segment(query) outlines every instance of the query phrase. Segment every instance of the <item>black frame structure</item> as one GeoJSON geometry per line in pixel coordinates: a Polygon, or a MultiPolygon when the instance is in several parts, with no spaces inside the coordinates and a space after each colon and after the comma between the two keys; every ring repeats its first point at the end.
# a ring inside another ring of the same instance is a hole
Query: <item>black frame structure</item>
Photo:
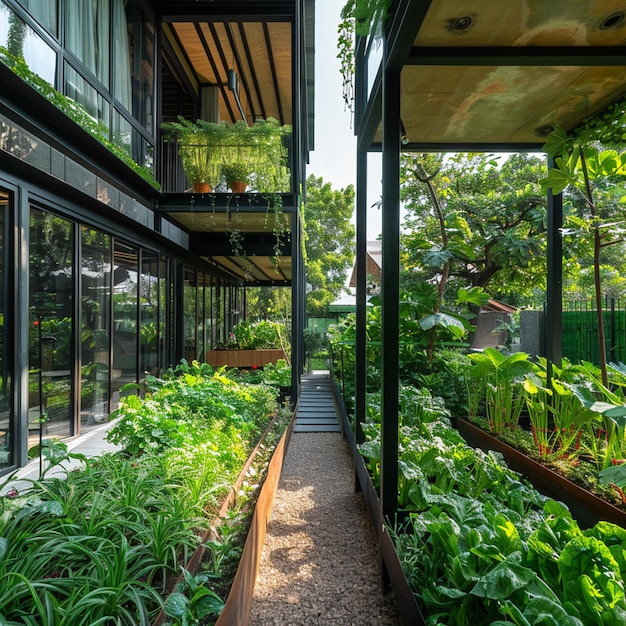
{"type": "MultiPolygon", "coordinates": [[[[498,1],[463,4],[447,0],[394,0],[380,34],[357,38],[355,52],[355,131],[357,135],[357,310],[356,347],[357,363],[365,363],[366,241],[366,197],[361,191],[367,183],[367,152],[382,151],[382,406],[380,514],[391,521],[397,513],[398,461],[398,387],[399,163],[401,150],[449,152],[457,151],[504,152],[540,151],[547,132],[557,124],[569,129],[621,98],[626,92],[626,15],[605,0],[591,0],[576,4],[558,1],[542,8],[547,10],[536,15],[530,3],[520,0],[503,5],[498,1]],[[380,62],[370,63],[369,54],[378,46],[383,46],[380,62]],[[539,94],[531,88],[538,76],[546,93],[539,94]],[[576,88],[558,82],[567,71],[576,88]],[[409,140],[406,146],[399,140],[406,130],[409,140]],[[517,82],[525,87],[516,91],[517,82]]],[[[547,358],[559,364],[562,351],[561,324],[561,248],[562,202],[560,196],[548,195],[548,231],[547,358]]],[[[366,386],[364,370],[356,373],[356,424],[365,420],[366,386]]]]}
{"type": "MultiPolygon", "coordinates": [[[[0,475],[25,464],[34,421],[42,413],[64,412],[56,434],[54,416],[46,425],[52,435],[75,436],[86,430],[95,410],[109,412],[123,394],[122,382],[141,381],[147,373],[158,373],[185,357],[202,359],[204,352],[226,336],[239,315],[245,315],[247,286],[278,286],[292,289],[292,396],[297,396],[304,359],[305,289],[300,208],[306,197],[305,168],[313,142],[314,0],[215,1],[109,0],[94,27],[101,41],[100,65],[91,65],[87,26],[80,41],[72,21],[78,0],[50,0],[46,3],[0,0],[0,48],[9,46],[7,32],[16,27],[23,36],[22,63],[16,73],[0,61],[0,210],[2,214],[2,398],[0,402],[0,475]],[[290,190],[270,200],[257,194],[236,195],[226,190],[208,195],[188,193],[178,157],[161,138],[160,123],[181,115],[193,120],[201,115],[204,88],[215,91],[219,119],[230,122],[240,118],[274,117],[293,128],[289,143],[290,190]],[[64,96],[80,101],[94,119],[102,123],[109,142],[119,144],[140,164],[152,170],[161,187],[156,187],[52,102],[64,96]],[[37,393],[32,381],[36,340],[31,325],[40,319],[50,337],[43,354],[44,388],[64,389],[53,397],[37,393]],[[222,226],[235,212],[243,235],[243,258],[234,255],[222,226]],[[278,249],[265,215],[277,199],[284,222],[278,249]],[[227,87],[230,68],[235,70],[241,88],[237,98],[227,87]],[[36,245],[50,254],[32,262],[36,245]]],[[[86,10],[100,5],[88,2],[79,6],[86,10]]]]}

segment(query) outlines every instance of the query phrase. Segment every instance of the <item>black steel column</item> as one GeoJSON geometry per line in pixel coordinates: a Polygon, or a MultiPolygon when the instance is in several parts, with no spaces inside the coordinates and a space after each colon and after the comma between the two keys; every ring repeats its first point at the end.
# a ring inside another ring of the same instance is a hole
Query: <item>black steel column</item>
{"type": "Polygon", "coordinates": [[[355,263],[356,273],[356,305],[355,370],[355,438],[357,444],[363,443],[365,439],[361,425],[366,419],[367,366],[366,323],[367,307],[367,196],[367,153],[358,146],[356,164],[356,259],[355,263]]]}
{"type": "Polygon", "coordinates": [[[382,514],[393,523],[397,507],[398,473],[398,424],[399,308],[399,244],[400,210],[399,180],[400,166],[400,70],[386,68],[383,72],[383,95],[382,116],[383,126],[382,149],[382,280],[381,290],[382,312],[382,422],[381,445],[381,482],[380,493],[382,514]]]}
{"type": "MultiPolygon", "coordinates": [[[[366,320],[367,312],[367,169],[368,160],[367,147],[360,141],[361,135],[359,131],[357,140],[356,161],[356,251],[355,265],[356,281],[356,319],[355,348],[355,438],[357,445],[365,441],[362,425],[366,418],[367,368],[366,320]]],[[[367,99],[367,65],[365,57],[365,38],[359,36],[355,48],[355,127],[359,128],[363,114],[363,107],[367,99]]]]}
{"type": "MultiPolygon", "coordinates": [[[[292,334],[291,341],[292,399],[294,403],[299,394],[300,380],[304,365],[304,337],[303,332],[306,322],[306,303],[305,286],[306,282],[303,256],[302,251],[301,222],[299,217],[301,209],[299,205],[292,214],[291,221],[292,274],[292,318],[291,322],[292,334]]],[[[297,196],[299,202],[301,196],[297,196]]]]}
{"type": "MultiPolygon", "coordinates": [[[[546,357],[548,361],[548,374],[551,375],[551,363],[561,368],[562,354],[562,239],[561,230],[563,222],[562,194],[553,195],[551,188],[548,192],[547,215],[547,294],[545,327],[546,345],[546,357]]],[[[548,157],[548,168],[554,167],[553,158],[548,157]]]]}

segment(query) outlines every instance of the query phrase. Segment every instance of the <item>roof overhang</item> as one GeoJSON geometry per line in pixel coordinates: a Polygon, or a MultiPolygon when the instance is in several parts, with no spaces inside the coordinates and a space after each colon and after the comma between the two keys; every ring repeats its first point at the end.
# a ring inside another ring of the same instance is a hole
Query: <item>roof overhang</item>
{"type": "Polygon", "coordinates": [[[247,285],[266,286],[290,286],[292,281],[292,240],[291,236],[296,208],[296,198],[290,194],[280,194],[278,203],[272,204],[267,197],[257,194],[237,194],[219,193],[209,194],[166,194],[159,207],[159,213],[184,228],[190,235],[189,240],[190,252],[201,257],[221,271],[247,285]]]}
{"type": "MultiPolygon", "coordinates": [[[[614,0],[554,0],[550,2],[470,0],[461,4],[453,0],[434,0],[419,3],[402,1],[390,31],[391,53],[384,63],[401,71],[401,116],[408,140],[405,149],[439,151],[472,149],[535,150],[541,148],[550,129],[558,124],[569,130],[626,94],[626,6],[614,0]]],[[[380,145],[382,134],[379,115],[374,114],[370,132],[373,150],[380,145]]],[[[380,109],[381,91],[380,71],[374,82],[370,112],[380,109]]],[[[371,53],[377,54],[374,42],[371,53]]]]}

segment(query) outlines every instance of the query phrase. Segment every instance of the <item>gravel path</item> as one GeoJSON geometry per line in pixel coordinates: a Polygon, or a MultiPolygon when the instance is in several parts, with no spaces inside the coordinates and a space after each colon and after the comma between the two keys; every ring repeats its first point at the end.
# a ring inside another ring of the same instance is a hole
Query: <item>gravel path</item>
{"type": "Polygon", "coordinates": [[[379,549],[370,516],[361,493],[354,493],[354,471],[348,445],[340,433],[292,433],[265,541],[253,600],[250,624],[254,626],[274,625],[287,626],[331,625],[336,626],[394,626],[402,624],[392,596],[383,596],[380,579],[379,549]]]}

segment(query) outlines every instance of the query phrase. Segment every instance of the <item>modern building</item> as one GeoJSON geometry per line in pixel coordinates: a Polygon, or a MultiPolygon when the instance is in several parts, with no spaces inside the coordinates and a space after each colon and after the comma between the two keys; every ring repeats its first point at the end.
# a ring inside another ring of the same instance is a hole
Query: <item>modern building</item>
{"type": "Polygon", "coordinates": [[[299,330],[303,327],[304,301],[299,209],[304,197],[305,164],[313,144],[313,0],[215,1],[107,0],[0,0],[0,371],[0,474],[24,464],[30,442],[39,432],[41,414],[48,416],[42,427],[49,436],[72,437],[105,420],[124,394],[136,392],[127,383],[141,383],[147,373],[157,374],[183,357],[202,359],[246,313],[246,287],[276,285],[292,289],[292,357],[295,387],[304,360],[299,330]],[[278,193],[232,193],[224,184],[207,194],[190,192],[176,145],[164,140],[160,124],[180,117],[229,122],[274,118],[293,130],[285,143],[291,182],[278,193]]]}

